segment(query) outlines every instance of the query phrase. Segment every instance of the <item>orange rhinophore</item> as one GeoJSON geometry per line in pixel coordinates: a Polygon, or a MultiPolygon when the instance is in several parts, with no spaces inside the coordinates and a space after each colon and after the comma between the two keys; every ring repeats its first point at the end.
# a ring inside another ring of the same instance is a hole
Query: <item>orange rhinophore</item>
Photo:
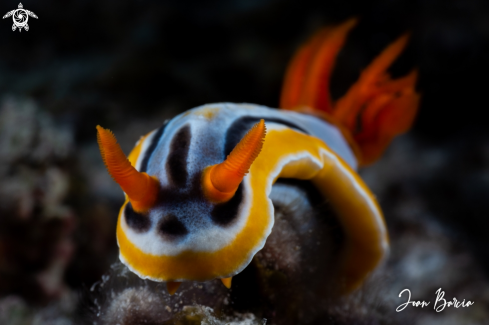
{"type": "Polygon", "coordinates": [[[134,210],[138,212],[145,212],[155,203],[158,193],[158,180],[143,172],[138,172],[131,164],[124,154],[112,132],[97,125],[97,138],[101,154],[104,162],[109,173],[112,177],[121,187],[128,197],[134,210]]]}
{"type": "Polygon", "coordinates": [[[238,188],[244,177],[248,172],[251,165],[261,151],[266,133],[266,128],[263,118],[260,122],[256,123],[241,140],[232,151],[224,162],[206,168],[203,175],[203,188],[205,196],[211,201],[215,203],[222,203],[231,199],[238,188]]]}
{"type": "Polygon", "coordinates": [[[417,71],[413,71],[404,77],[393,80],[386,71],[407,45],[408,35],[404,35],[391,44],[363,71],[355,84],[350,87],[346,94],[335,102],[331,100],[329,93],[329,81],[334,65],[335,59],[349,32],[356,22],[353,18],[335,28],[328,28],[320,31],[304,46],[297,52],[288,68],[281,95],[281,108],[316,114],[338,125],[347,139],[352,139],[354,148],[362,165],[374,162],[382,153],[394,137],[407,131],[412,125],[418,108],[420,96],[415,90],[417,71]]]}

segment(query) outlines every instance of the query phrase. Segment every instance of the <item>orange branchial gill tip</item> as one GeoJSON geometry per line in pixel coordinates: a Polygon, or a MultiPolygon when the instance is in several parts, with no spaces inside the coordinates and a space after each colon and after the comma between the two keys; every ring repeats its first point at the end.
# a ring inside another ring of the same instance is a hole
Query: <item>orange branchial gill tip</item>
{"type": "Polygon", "coordinates": [[[263,146],[264,139],[266,135],[266,127],[263,119],[254,125],[235,147],[224,162],[205,168],[203,175],[203,187],[206,197],[211,201],[215,203],[220,203],[225,202],[232,198],[242,180],[247,173],[252,164],[259,154],[263,146]]]}
{"type": "Polygon", "coordinates": [[[175,293],[178,289],[181,284],[181,282],[172,282],[170,281],[166,283],[168,292],[171,295],[175,294],[175,293]]]}
{"type": "Polygon", "coordinates": [[[97,138],[102,158],[110,175],[120,185],[122,189],[127,195],[134,209],[139,212],[145,212],[153,205],[156,200],[158,192],[158,180],[154,177],[152,177],[145,173],[138,172],[131,164],[123,152],[115,137],[111,131],[103,128],[97,125],[97,138]]]}
{"type": "Polygon", "coordinates": [[[233,277],[230,277],[226,278],[221,278],[221,280],[225,287],[229,289],[231,288],[232,278],[233,277]]]}

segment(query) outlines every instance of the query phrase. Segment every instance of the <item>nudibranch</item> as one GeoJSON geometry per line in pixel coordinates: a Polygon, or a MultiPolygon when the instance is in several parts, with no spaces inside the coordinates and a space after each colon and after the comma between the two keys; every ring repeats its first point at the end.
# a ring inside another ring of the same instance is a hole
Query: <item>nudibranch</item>
{"type": "Polygon", "coordinates": [[[232,277],[242,271],[264,245],[274,226],[274,206],[269,197],[275,182],[281,178],[309,181],[332,207],[345,235],[345,246],[341,253],[340,270],[345,283],[343,291],[348,292],[358,287],[387,254],[389,245],[388,236],[382,213],[374,196],[355,171],[358,167],[372,162],[379,157],[393,137],[408,130],[416,114],[419,98],[415,90],[416,71],[398,79],[392,80],[386,71],[407,44],[407,36],[403,36],[391,44],[363,71],[358,80],[343,97],[333,102],[327,89],[335,59],[355,21],[350,20],[339,26],[320,31],[297,52],[288,69],[284,83],[279,110],[252,104],[217,103],[197,107],[177,116],[141,138],[127,158],[110,131],[97,126],[100,151],[109,173],[125,192],[126,199],[119,213],[117,235],[121,261],[132,271],[142,278],[167,282],[168,291],[173,295],[182,281],[205,281],[218,278],[229,288],[232,277]]]}

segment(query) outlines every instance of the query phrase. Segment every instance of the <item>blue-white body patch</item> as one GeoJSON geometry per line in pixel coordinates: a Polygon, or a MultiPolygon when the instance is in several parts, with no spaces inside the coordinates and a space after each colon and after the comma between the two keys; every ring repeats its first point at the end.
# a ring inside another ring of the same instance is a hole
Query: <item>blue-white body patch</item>
{"type": "MultiPolygon", "coordinates": [[[[269,130],[287,128],[295,125],[299,131],[306,130],[309,134],[321,139],[351,166],[355,168],[357,163],[352,151],[335,126],[312,116],[303,115],[295,112],[272,109],[263,106],[248,104],[219,103],[200,106],[177,116],[167,123],[161,135],[156,139],[157,130],[152,131],[143,141],[140,154],[135,167],[140,171],[143,160],[147,159],[147,173],[156,176],[163,188],[168,187],[174,191],[184,193],[189,191],[200,182],[200,173],[207,166],[222,162],[225,158],[224,148],[228,132],[235,132],[229,129],[236,120],[247,118],[265,119],[269,130]],[[190,136],[186,159],[184,163],[188,175],[184,187],[175,187],[169,178],[170,172],[167,165],[171,150],[172,140],[183,127],[189,127],[190,136]],[[156,140],[156,145],[151,153],[147,151],[156,140]]],[[[209,216],[211,204],[205,200],[193,197],[183,203],[175,204],[171,202],[155,208],[150,212],[151,228],[147,231],[142,233],[129,228],[123,215],[122,226],[130,241],[145,253],[156,255],[177,255],[189,250],[193,251],[214,252],[231,243],[246,223],[250,207],[251,188],[248,183],[248,175],[243,180],[243,198],[239,208],[237,217],[222,232],[222,225],[215,224],[209,216]],[[157,224],[168,214],[176,216],[178,220],[184,224],[190,234],[181,240],[164,240],[158,233],[157,224]]]]}

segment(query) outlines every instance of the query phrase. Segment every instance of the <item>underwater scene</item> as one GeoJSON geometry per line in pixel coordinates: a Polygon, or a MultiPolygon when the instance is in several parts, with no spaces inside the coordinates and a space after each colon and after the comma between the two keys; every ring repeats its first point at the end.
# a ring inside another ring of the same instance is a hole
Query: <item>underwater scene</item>
{"type": "Polygon", "coordinates": [[[1,2],[0,46],[0,324],[12,325],[198,325],[375,325],[428,325],[489,324],[489,125],[486,117],[489,64],[489,2],[481,0],[417,1],[304,0],[116,1],[73,0],[68,2],[52,1],[1,2]]]}

